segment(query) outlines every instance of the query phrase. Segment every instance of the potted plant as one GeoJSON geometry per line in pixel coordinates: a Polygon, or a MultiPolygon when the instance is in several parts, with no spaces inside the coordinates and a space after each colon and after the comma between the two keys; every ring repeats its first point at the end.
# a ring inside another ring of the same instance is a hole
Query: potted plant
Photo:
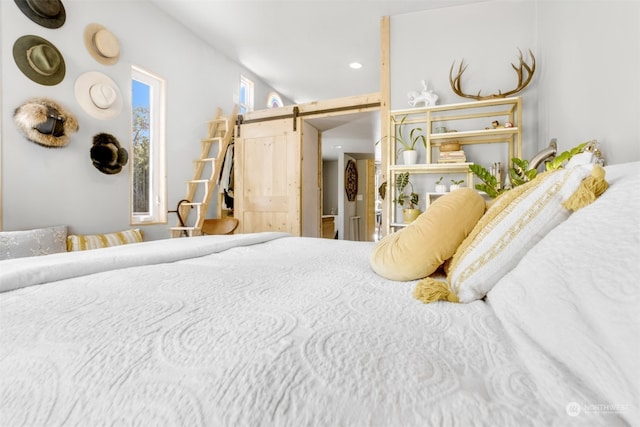
{"type": "Polygon", "coordinates": [[[458,189],[461,188],[463,183],[464,183],[464,179],[460,180],[457,180],[451,179],[450,191],[453,191],[458,189]]]}
{"type": "MultiPolygon", "coordinates": [[[[406,116],[404,116],[398,126],[398,131],[396,135],[391,136],[400,146],[397,153],[398,155],[402,152],[405,165],[415,164],[417,161],[417,154],[416,146],[418,142],[422,142],[422,144],[426,149],[426,139],[423,133],[423,129],[419,127],[413,127],[406,136],[404,132],[406,116]]],[[[377,144],[382,140],[379,140],[375,143],[377,144]]]]}
{"type": "Polygon", "coordinates": [[[444,184],[442,184],[443,177],[442,176],[436,181],[435,186],[435,192],[438,193],[446,193],[447,191],[447,186],[444,184]]]}
{"type": "Polygon", "coordinates": [[[403,208],[403,219],[404,223],[410,223],[416,219],[421,213],[421,211],[418,207],[419,198],[418,194],[413,191],[413,186],[409,179],[409,172],[405,172],[398,175],[396,178],[395,184],[397,192],[397,196],[393,201],[403,208]]]}

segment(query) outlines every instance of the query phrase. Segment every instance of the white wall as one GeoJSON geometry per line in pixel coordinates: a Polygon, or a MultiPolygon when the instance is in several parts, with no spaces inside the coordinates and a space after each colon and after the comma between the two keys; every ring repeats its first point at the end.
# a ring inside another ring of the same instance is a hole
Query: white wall
{"type": "MultiPolygon", "coordinates": [[[[57,224],[68,224],[72,233],[100,233],[129,228],[129,167],[117,175],[104,175],[92,166],[89,153],[93,135],[103,131],[112,134],[127,148],[130,143],[130,67],[135,64],[159,75],[167,80],[167,142],[168,210],[175,210],[175,204],[186,195],[186,182],[193,174],[193,160],[200,154],[200,139],[206,135],[206,123],[220,106],[226,113],[230,111],[238,91],[240,72],[256,82],[256,105],[264,105],[269,88],[254,75],[216,52],[164,13],[146,1],[64,0],[67,16],[65,24],[60,29],[48,29],[35,24],[22,14],[13,1],[0,0],[0,44],[2,52],[2,218],[5,231],[57,224]],[[60,149],[47,149],[26,140],[14,125],[12,115],[14,109],[33,96],[47,97],[57,101],[77,116],[80,128],[67,147],[60,149]],[[34,34],[45,38],[57,46],[64,56],[67,69],[65,79],[57,86],[42,86],[26,78],[15,64],[11,54],[14,41],[24,34],[34,34]],[[74,82],[79,75],[92,70],[103,72],[115,80],[123,94],[125,107],[119,116],[111,120],[92,119],[78,104],[74,95],[74,82]],[[92,21],[104,25],[118,37],[121,50],[120,60],[115,66],[105,66],[98,63],[88,54],[83,42],[83,28],[92,21]]],[[[176,224],[175,214],[169,214],[169,225],[142,226],[146,239],[168,238],[167,227],[176,224]]]]}
{"type": "MultiPolygon", "coordinates": [[[[517,60],[517,48],[534,51],[537,61],[537,69],[531,84],[520,94],[523,98],[523,156],[528,158],[547,145],[550,139],[556,136],[561,152],[589,139],[598,139],[609,164],[640,159],[640,92],[638,80],[640,73],[640,1],[573,1],[516,0],[512,1],[493,1],[391,17],[391,109],[407,109],[407,91],[420,89],[420,80],[425,79],[439,96],[439,104],[469,101],[454,94],[449,83],[449,70],[454,60],[457,65],[463,57],[468,66],[462,81],[467,94],[482,89],[483,95],[515,87],[515,73],[509,64],[517,60]]],[[[491,164],[493,159],[472,159],[477,162],[491,164]]]]}
{"type": "Polygon", "coordinates": [[[540,1],[538,7],[538,29],[539,51],[542,59],[539,81],[538,131],[542,141],[556,136],[562,149],[566,149],[586,140],[597,139],[608,163],[616,164],[640,159],[640,1],[540,1]]]}

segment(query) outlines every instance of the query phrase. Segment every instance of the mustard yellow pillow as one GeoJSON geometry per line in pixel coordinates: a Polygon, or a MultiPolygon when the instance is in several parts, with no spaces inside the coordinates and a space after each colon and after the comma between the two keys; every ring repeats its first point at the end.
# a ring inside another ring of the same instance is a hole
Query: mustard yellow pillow
{"type": "Polygon", "coordinates": [[[95,249],[126,244],[142,242],[143,241],[141,229],[131,229],[107,234],[85,235],[69,235],[67,238],[67,251],[74,251],[95,249]]]}
{"type": "Polygon", "coordinates": [[[423,278],[431,274],[448,259],[452,257],[458,247],[474,227],[485,211],[486,202],[475,190],[468,188],[461,188],[439,198],[422,214],[413,222],[399,231],[388,235],[375,246],[370,258],[370,265],[377,274],[390,280],[405,281],[423,278]]]}

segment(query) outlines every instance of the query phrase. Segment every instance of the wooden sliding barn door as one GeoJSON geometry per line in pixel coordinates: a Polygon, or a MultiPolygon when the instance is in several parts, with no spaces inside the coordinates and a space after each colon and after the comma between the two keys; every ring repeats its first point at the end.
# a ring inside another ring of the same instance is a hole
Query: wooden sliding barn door
{"type": "Polygon", "coordinates": [[[297,236],[301,235],[301,137],[299,129],[293,131],[293,120],[289,118],[240,125],[240,136],[235,139],[235,159],[234,216],[239,219],[238,233],[246,233],[268,231],[282,231],[297,236]]]}

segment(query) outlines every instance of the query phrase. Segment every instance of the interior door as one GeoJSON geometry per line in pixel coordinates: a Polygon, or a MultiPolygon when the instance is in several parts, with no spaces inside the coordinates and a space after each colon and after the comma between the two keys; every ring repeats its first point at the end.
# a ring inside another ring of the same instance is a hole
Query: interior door
{"type": "Polygon", "coordinates": [[[301,236],[301,134],[298,126],[294,131],[292,119],[279,119],[240,125],[240,136],[235,138],[234,195],[234,216],[239,219],[238,232],[243,233],[270,231],[278,231],[287,232],[295,236],[301,236]]]}

